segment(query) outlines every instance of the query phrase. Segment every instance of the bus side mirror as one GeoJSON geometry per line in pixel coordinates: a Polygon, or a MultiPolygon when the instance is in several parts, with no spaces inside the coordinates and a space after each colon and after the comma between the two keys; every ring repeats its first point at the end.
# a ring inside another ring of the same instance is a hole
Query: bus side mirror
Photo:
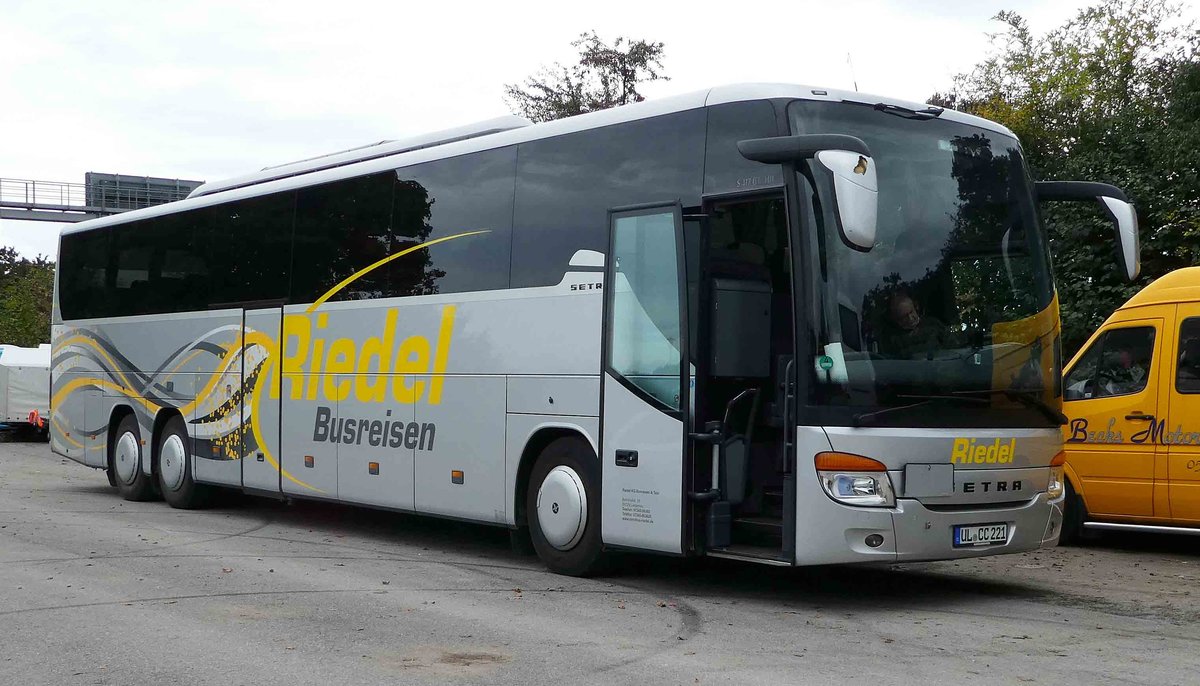
{"type": "Polygon", "coordinates": [[[866,252],[873,247],[876,235],[878,196],[878,182],[874,163],[867,144],[857,137],[835,134],[812,134],[743,140],[738,143],[739,152],[747,159],[768,164],[796,163],[813,158],[833,175],[835,215],[840,236],[849,247],[866,252]]]}
{"type": "Polygon", "coordinates": [[[1130,281],[1137,279],[1140,273],[1140,242],[1136,209],[1121,189],[1108,184],[1089,182],[1057,181],[1044,181],[1035,184],[1039,201],[1097,201],[1112,221],[1115,231],[1114,244],[1118,265],[1126,279],[1130,281]]]}

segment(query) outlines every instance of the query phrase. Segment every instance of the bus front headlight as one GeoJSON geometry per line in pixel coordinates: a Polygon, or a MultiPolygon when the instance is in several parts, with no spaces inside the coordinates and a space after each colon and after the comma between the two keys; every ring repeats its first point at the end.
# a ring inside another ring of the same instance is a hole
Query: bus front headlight
{"type": "Polygon", "coordinates": [[[893,507],[895,503],[894,490],[884,464],[873,459],[851,454],[832,452],[822,452],[815,457],[815,464],[820,482],[827,495],[838,502],[849,505],[873,507],[893,507]]]}
{"type": "Polygon", "coordinates": [[[1056,501],[1063,497],[1065,492],[1065,460],[1066,456],[1065,452],[1059,452],[1051,462],[1049,479],[1046,492],[1047,499],[1051,501],[1056,501]]]}

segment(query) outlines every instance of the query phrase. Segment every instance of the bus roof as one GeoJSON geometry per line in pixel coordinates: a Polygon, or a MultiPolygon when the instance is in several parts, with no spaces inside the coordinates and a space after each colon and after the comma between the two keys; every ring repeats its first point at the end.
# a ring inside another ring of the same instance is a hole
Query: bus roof
{"type": "MultiPolygon", "coordinates": [[[[923,108],[928,105],[862,93],[790,84],[734,84],[617,107],[537,124],[530,124],[521,117],[511,116],[395,141],[390,141],[274,167],[225,180],[203,184],[184,200],[85,221],[64,229],[63,233],[68,234],[274,192],[283,191],[480,151],[723,103],[780,98],[873,104],[881,102],[913,109],[923,108]]],[[[1012,132],[1000,124],[955,110],[944,110],[942,118],[1013,136],[1012,132]]]]}
{"type": "Polygon", "coordinates": [[[1155,280],[1134,295],[1118,309],[1125,309],[1143,306],[1184,302],[1200,301],[1200,267],[1189,267],[1175,270],[1155,280]]]}

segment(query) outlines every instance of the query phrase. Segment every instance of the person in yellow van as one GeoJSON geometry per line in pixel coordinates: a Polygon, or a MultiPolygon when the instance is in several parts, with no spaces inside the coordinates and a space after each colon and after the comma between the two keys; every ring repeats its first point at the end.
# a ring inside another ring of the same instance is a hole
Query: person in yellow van
{"type": "Polygon", "coordinates": [[[1064,412],[1070,420],[1065,427],[1067,497],[1062,542],[1070,543],[1086,530],[1181,530],[1200,533],[1200,267],[1174,271],[1150,284],[1111,315],[1068,364],[1064,377],[1064,412]]]}

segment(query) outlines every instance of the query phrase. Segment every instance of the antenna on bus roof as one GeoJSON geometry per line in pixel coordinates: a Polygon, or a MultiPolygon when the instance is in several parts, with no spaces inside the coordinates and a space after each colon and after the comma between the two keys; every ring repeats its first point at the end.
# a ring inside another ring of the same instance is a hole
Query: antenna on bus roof
{"type": "Polygon", "coordinates": [[[852,82],[854,87],[855,93],[859,91],[852,61],[851,57],[851,53],[847,52],[847,63],[849,67],[851,74],[852,82]]]}

